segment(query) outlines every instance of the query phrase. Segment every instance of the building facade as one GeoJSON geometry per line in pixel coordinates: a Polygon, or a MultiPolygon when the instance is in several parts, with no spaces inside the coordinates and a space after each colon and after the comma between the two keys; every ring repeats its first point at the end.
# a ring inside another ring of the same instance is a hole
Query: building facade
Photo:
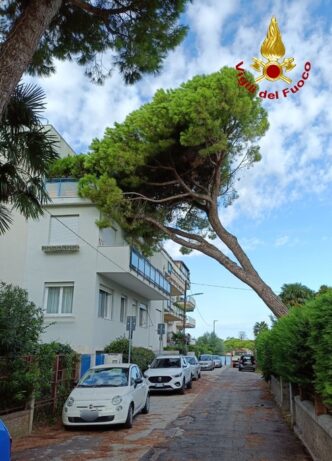
{"type": "MultiPolygon", "coordinates": [[[[42,338],[44,342],[57,341],[69,344],[79,353],[97,353],[113,340],[127,334],[126,330],[127,316],[136,317],[136,328],[133,334],[133,345],[149,348],[157,352],[171,340],[172,334],[182,330],[184,323],[186,328],[195,327],[195,321],[185,314],[194,308],[194,300],[187,299],[184,314],[184,295],[190,286],[190,272],[183,262],[174,260],[162,248],[151,257],[146,258],[136,249],[128,245],[124,238],[122,230],[115,224],[111,227],[100,229],[96,223],[101,217],[98,209],[89,201],[78,196],[76,180],[69,179],[49,180],[46,185],[52,201],[46,206],[44,215],[37,221],[27,221],[17,214],[13,227],[0,238],[0,257],[3,262],[0,266],[0,280],[27,288],[30,300],[43,308],[46,328],[42,338]],[[165,323],[165,334],[161,339],[156,328],[165,323]]],[[[67,148],[62,155],[72,155],[67,148]]],[[[66,143],[61,139],[62,147],[66,143]]]]}

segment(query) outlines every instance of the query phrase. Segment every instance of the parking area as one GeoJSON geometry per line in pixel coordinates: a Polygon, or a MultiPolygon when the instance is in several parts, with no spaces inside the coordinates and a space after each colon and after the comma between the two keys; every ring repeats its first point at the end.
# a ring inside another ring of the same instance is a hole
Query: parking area
{"type": "Polygon", "coordinates": [[[222,373],[224,369],[217,369],[211,372],[202,373],[202,379],[194,382],[192,389],[186,391],[185,395],[173,394],[152,394],[150,413],[146,415],[139,414],[135,419],[132,430],[114,426],[109,429],[98,428],[66,431],[61,425],[52,428],[42,427],[36,428],[31,436],[14,441],[13,448],[13,461],[81,461],[86,460],[103,461],[107,460],[122,461],[137,461],[154,446],[176,436],[178,428],[167,428],[171,422],[176,420],[193,401],[202,393],[207,393],[217,378],[222,373]]]}

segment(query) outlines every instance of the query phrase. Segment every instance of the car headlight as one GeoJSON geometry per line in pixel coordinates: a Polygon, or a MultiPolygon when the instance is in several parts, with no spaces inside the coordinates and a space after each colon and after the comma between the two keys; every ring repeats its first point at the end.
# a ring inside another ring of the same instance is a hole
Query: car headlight
{"type": "Polygon", "coordinates": [[[118,395],[112,398],[112,404],[115,405],[119,405],[122,401],[123,400],[121,396],[118,395]]]}
{"type": "Polygon", "coordinates": [[[66,403],[67,406],[71,407],[74,403],[74,401],[75,401],[73,397],[70,396],[67,400],[66,403]]]}
{"type": "Polygon", "coordinates": [[[180,373],[173,376],[173,377],[178,378],[176,377],[181,377],[182,376],[182,372],[180,373]]]}

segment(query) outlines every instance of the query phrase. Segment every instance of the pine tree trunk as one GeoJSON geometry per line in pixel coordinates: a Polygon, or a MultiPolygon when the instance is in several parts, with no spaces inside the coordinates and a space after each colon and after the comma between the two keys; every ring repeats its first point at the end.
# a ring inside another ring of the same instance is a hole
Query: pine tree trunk
{"type": "Polygon", "coordinates": [[[39,42],[43,34],[47,29],[50,23],[59,10],[63,0],[30,0],[25,9],[14,25],[7,38],[0,48],[0,120],[12,93],[29,65],[36,50],[39,42]]]}
{"type": "MultiPolygon", "coordinates": [[[[262,279],[255,269],[251,266],[244,268],[239,266],[224,255],[216,248],[213,249],[209,248],[205,248],[203,244],[201,251],[205,254],[212,257],[239,279],[253,289],[277,318],[279,318],[287,314],[288,310],[282,301],[262,279]]],[[[248,262],[251,262],[247,256],[248,262]]]]}

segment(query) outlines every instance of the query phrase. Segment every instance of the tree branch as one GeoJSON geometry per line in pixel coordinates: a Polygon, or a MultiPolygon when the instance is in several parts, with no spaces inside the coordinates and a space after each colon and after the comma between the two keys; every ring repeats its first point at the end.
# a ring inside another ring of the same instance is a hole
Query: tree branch
{"type": "Polygon", "coordinates": [[[87,12],[96,16],[98,16],[104,20],[108,21],[110,16],[125,13],[131,10],[133,5],[131,4],[117,8],[111,8],[109,9],[105,8],[101,8],[94,6],[89,3],[88,3],[83,0],[68,0],[69,2],[70,3],[81,9],[82,9],[87,12]]]}
{"type": "Polygon", "coordinates": [[[142,194],[135,192],[124,192],[123,195],[134,195],[137,197],[135,198],[129,198],[129,200],[141,200],[141,199],[148,202],[157,203],[163,203],[168,202],[173,200],[182,199],[182,198],[190,195],[189,193],[185,194],[180,194],[173,196],[167,197],[163,199],[153,199],[146,196],[142,194]]]}

